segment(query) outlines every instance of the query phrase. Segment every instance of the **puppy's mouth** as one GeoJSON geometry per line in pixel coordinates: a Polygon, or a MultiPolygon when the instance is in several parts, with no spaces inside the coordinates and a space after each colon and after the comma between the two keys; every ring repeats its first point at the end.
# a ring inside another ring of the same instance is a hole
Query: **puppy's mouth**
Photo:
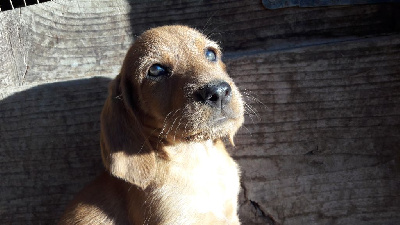
{"type": "Polygon", "coordinates": [[[218,115],[220,116],[209,118],[209,119],[198,124],[196,126],[197,129],[192,130],[192,132],[186,133],[185,139],[189,141],[197,140],[212,139],[220,138],[224,137],[229,136],[235,133],[237,128],[239,127],[242,122],[241,116],[223,115],[218,115]]]}
{"type": "Polygon", "coordinates": [[[230,122],[228,121],[232,121],[232,122],[239,119],[239,116],[234,116],[234,114],[231,109],[229,110],[221,110],[221,112],[217,113],[218,114],[211,117],[213,118],[209,119],[208,125],[211,126],[218,126],[225,125],[223,124],[230,122]]]}

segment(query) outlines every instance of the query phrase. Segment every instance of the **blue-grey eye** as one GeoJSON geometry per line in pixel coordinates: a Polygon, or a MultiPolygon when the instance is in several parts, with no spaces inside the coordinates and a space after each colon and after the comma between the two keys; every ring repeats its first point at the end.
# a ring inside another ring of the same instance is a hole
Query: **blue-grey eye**
{"type": "Polygon", "coordinates": [[[218,59],[217,58],[215,51],[210,49],[206,49],[205,54],[207,60],[214,62],[218,59]]]}
{"type": "Polygon", "coordinates": [[[158,64],[155,64],[151,66],[148,71],[148,75],[152,77],[156,77],[169,75],[169,70],[165,67],[158,64]]]}

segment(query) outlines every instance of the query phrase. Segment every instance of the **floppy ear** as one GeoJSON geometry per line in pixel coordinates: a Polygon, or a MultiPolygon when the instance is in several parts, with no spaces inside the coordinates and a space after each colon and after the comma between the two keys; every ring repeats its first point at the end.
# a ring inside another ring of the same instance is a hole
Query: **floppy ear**
{"type": "Polygon", "coordinates": [[[155,153],[142,131],[140,123],[133,112],[131,103],[126,98],[130,95],[130,91],[126,84],[121,86],[122,77],[119,74],[110,84],[108,97],[103,108],[101,116],[101,135],[100,139],[103,162],[107,170],[114,176],[136,185],[142,188],[146,188],[154,177],[156,164],[155,153]],[[121,87],[126,90],[120,90],[121,87]]]}

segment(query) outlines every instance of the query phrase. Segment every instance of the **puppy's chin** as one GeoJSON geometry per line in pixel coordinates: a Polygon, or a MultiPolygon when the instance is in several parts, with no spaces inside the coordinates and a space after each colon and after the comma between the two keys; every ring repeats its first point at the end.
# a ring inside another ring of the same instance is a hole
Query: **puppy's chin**
{"type": "Polygon", "coordinates": [[[184,140],[188,141],[196,141],[213,140],[221,138],[228,137],[232,138],[236,133],[239,128],[243,122],[243,116],[238,116],[240,117],[232,118],[224,117],[213,119],[198,125],[196,129],[188,133],[184,140]]]}
{"type": "Polygon", "coordinates": [[[182,137],[183,141],[196,141],[213,140],[226,137],[232,138],[244,122],[243,106],[242,102],[240,98],[234,98],[234,100],[228,105],[219,110],[217,108],[202,104],[197,102],[193,104],[189,104],[189,106],[183,108],[188,109],[183,114],[185,126],[182,125],[178,136],[182,137]]]}

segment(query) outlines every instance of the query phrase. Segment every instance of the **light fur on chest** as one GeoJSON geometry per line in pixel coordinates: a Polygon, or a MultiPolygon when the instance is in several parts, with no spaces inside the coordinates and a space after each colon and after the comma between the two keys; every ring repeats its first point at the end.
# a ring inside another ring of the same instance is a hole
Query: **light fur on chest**
{"type": "Polygon", "coordinates": [[[171,159],[168,162],[168,168],[159,172],[165,174],[156,189],[154,190],[156,198],[161,206],[165,210],[163,216],[168,217],[169,221],[175,221],[170,224],[201,224],[202,220],[212,218],[215,224],[236,224],[232,222],[237,220],[236,210],[237,206],[237,197],[239,190],[239,171],[237,165],[228,154],[221,142],[218,147],[211,141],[199,143],[182,144],[172,147],[166,147],[165,150],[171,159]]]}

